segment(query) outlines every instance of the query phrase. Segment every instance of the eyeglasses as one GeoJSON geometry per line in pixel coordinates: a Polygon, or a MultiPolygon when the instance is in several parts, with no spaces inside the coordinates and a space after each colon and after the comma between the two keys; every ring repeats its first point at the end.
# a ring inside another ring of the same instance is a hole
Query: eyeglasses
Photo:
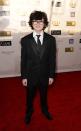
{"type": "Polygon", "coordinates": [[[38,24],[39,23],[40,24],[44,23],[44,20],[34,20],[31,22],[38,24]]]}

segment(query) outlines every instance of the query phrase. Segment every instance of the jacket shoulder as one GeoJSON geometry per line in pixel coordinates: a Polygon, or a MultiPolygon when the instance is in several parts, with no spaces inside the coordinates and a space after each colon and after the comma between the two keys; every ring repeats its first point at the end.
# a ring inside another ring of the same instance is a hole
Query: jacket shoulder
{"type": "Polygon", "coordinates": [[[31,39],[32,35],[32,33],[31,33],[27,35],[23,37],[22,37],[20,41],[21,45],[23,45],[27,44],[27,40],[28,41],[31,39]]]}
{"type": "Polygon", "coordinates": [[[30,39],[32,35],[32,33],[29,34],[21,38],[21,41],[24,40],[30,39]]]}

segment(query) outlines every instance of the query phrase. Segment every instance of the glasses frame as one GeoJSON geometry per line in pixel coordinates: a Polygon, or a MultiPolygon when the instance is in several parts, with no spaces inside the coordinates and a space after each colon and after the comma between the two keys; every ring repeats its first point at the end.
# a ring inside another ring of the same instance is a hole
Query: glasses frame
{"type": "Polygon", "coordinates": [[[43,24],[44,22],[44,20],[33,20],[32,22],[36,24],[43,24]]]}

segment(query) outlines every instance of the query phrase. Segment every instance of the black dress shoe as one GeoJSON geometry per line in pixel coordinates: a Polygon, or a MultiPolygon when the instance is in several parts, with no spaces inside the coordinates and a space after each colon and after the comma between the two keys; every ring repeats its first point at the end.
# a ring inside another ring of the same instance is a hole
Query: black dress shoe
{"type": "Polygon", "coordinates": [[[27,113],[25,117],[25,123],[28,124],[31,122],[31,119],[33,111],[28,113],[27,113]]]}
{"type": "Polygon", "coordinates": [[[31,116],[26,116],[25,119],[25,124],[29,125],[27,124],[29,124],[31,120],[31,116]]]}
{"type": "Polygon", "coordinates": [[[45,111],[47,112],[43,112],[44,116],[49,120],[53,120],[53,117],[52,116],[49,112],[45,111]]]}

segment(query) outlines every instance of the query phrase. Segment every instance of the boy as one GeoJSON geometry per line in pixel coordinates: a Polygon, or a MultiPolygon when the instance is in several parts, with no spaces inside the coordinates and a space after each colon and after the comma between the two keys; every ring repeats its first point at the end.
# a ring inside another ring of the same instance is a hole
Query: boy
{"type": "Polygon", "coordinates": [[[26,36],[21,39],[21,72],[22,82],[23,86],[27,86],[27,90],[26,115],[25,120],[26,124],[29,124],[31,120],[31,118],[33,111],[33,102],[36,92],[37,88],[39,89],[40,97],[41,108],[42,112],[48,120],[52,120],[53,119],[51,115],[48,111],[47,98],[48,85],[50,85],[53,83],[55,75],[56,63],[56,42],[55,37],[52,36],[44,32],[44,30],[48,25],[48,21],[47,16],[45,12],[37,11],[35,11],[30,14],[29,24],[31,27],[33,31],[33,32],[26,36]]]}

